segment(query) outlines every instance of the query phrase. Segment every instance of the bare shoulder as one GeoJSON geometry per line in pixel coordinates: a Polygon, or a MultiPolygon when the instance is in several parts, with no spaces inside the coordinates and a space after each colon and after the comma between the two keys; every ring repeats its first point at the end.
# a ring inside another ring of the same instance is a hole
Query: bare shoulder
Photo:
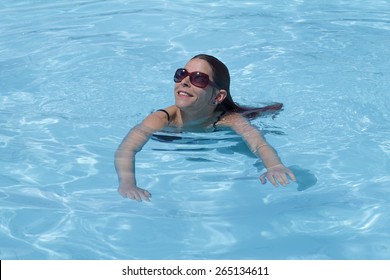
{"type": "Polygon", "coordinates": [[[169,124],[175,117],[177,109],[176,106],[171,106],[166,108],[158,110],[154,112],[149,115],[143,120],[142,125],[143,125],[153,130],[159,130],[169,125],[169,124]]]}
{"type": "Polygon", "coordinates": [[[264,139],[260,130],[251,124],[249,120],[245,117],[238,113],[230,113],[225,115],[223,119],[221,119],[222,125],[228,127],[243,137],[247,143],[260,143],[259,145],[266,143],[264,139]]]}
{"type": "Polygon", "coordinates": [[[164,109],[169,115],[171,119],[174,119],[176,115],[178,110],[179,110],[176,105],[171,105],[173,106],[170,106],[164,109]]]}
{"type": "Polygon", "coordinates": [[[249,125],[249,121],[244,117],[240,114],[235,112],[228,112],[222,116],[219,122],[220,125],[222,126],[229,127],[235,130],[240,127],[249,125]]]}

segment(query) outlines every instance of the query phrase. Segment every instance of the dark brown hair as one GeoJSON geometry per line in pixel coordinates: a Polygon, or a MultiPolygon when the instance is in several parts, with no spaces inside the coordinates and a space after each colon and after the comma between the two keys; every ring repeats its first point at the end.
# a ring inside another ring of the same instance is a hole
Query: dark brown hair
{"type": "Polygon", "coordinates": [[[281,110],[284,104],[280,103],[275,103],[262,107],[252,107],[242,106],[233,101],[232,97],[230,93],[230,76],[229,71],[226,65],[215,57],[210,55],[204,54],[198,54],[191,59],[201,59],[206,61],[211,66],[213,73],[213,79],[214,81],[220,89],[224,89],[227,93],[226,97],[221,104],[218,105],[217,110],[224,111],[231,111],[236,112],[241,114],[249,119],[252,119],[265,114],[275,113],[281,110]]]}

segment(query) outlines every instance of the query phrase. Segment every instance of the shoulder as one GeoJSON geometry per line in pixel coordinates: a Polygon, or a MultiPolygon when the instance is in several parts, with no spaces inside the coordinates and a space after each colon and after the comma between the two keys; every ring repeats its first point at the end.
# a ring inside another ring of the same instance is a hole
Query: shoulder
{"type": "Polygon", "coordinates": [[[224,115],[221,119],[219,123],[222,126],[227,127],[232,130],[241,135],[248,135],[254,132],[258,133],[259,131],[258,129],[253,126],[247,118],[243,116],[239,113],[233,112],[229,112],[224,115]]]}
{"type": "Polygon", "coordinates": [[[228,112],[224,114],[223,114],[218,123],[219,125],[233,128],[236,127],[242,126],[243,125],[247,125],[249,122],[246,118],[239,113],[233,112],[228,112]]]}
{"type": "Polygon", "coordinates": [[[155,115],[165,119],[169,122],[168,123],[172,122],[176,117],[178,109],[175,105],[172,105],[172,106],[165,108],[156,110],[152,115],[155,114],[155,115]]]}
{"type": "Polygon", "coordinates": [[[166,108],[157,110],[149,115],[144,119],[143,124],[144,125],[153,129],[158,130],[163,128],[168,125],[175,118],[176,112],[176,106],[171,106],[166,108]]]}

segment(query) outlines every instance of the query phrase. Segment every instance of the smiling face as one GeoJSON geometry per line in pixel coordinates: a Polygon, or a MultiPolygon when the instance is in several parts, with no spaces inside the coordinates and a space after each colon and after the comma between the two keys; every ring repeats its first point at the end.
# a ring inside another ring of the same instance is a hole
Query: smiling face
{"type": "MultiPolygon", "coordinates": [[[[213,103],[215,96],[214,92],[217,90],[215,88],[209,85],[205,88],[201,88],[197,87],[190,83],[189,75],[180,82],[175,83],[174,91],[175,97],[175,102],[177,107],[181,110],[194,113],[199,112],[205,111],[205,113],[211,110],[212,113],[214,107],[213,103]]],[[[202,59],[192,59],[184,67],[189,73],[198,71],[207,74],[212,81],[213,74],[212,69],[208,63],[208,62],[202,59]]]]}

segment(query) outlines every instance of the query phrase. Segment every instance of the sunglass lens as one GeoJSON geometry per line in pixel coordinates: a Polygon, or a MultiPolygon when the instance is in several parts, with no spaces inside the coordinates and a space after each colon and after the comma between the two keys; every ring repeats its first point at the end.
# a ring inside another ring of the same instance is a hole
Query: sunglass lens
{"type": "Polygon", "coordinates": [[[207,75],[199,72],[195,72],[191,74],[190,78],[190,82],[194,85],[198,87],[203,88],[207,87],[208,83],[209,83],[209,79],[207,75]]]}
{"type": "Polygon", "coordinates": [[[188,76],[189,73],[188,73],[186,69],[179,68],[181,69],[177,69],[174,76],[174,82],[179,83],[177,82],[181,82],[184,78],[188,76]]]}

